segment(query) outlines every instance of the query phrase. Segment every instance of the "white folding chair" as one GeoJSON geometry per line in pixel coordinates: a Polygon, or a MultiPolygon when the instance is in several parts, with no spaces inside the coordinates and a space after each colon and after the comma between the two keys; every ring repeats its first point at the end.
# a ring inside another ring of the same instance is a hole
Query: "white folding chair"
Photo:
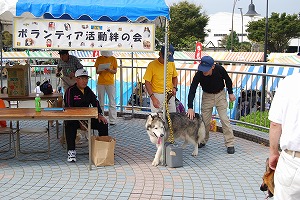
{"type": "MultiPolygon", "coordinates": [[[[50,156],[50,141],[49,124],[49,120],[47,128],[43,127],[23,127],[18,129],[16,135],[16,154],[19,160],[37,160],[48,159],[50,156]],[[43,146],[43,149],[38,149],[40,145],[42,145],[43,141],[45,141],[42,136],[44,135],[48,136],[47,137],[47,148],[46,150],[43,146]],[[35,153],[47,153],[47,156],[41,157],[43,156],[35,157],[32,155],[35,153]],[[31,137],[32,139],[34,134],[34,140],[26,140],[26,137],[31,137]],[[21,159],[20,156],[25,154],[29,155],[24,158],[21,159]],[[27,144],[27,149],[23,147],[27,144]],[[22,143],[21,140],[25,142],[22,143]],[[34,144],[33,146],[33,142],[35,142],[34,144]],[[29,145],[30,148],[28,148],[29,145]],[[23,148],[25,149],[24,151],[23,148]]],[[[21,108],[34,108],[35,106],[35,101],[33,100],[29,100],[27,101],[22,101],[18,102],[18,107],[21,108]]],[[[42,100],[41,102],[41,106],[42,108],[46,108],[48,104],[47,101],[42,100]]]]}

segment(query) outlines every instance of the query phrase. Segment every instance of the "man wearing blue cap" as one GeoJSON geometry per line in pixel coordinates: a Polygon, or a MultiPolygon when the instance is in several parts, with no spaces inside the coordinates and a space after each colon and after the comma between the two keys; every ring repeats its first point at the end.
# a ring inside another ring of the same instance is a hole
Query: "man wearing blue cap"
{"type": "Polygon", "coordinates": [[[202,96],[201,113],[204,121],[206,133],[205,136],[204,141],[199,144],[199,148],[204,147],[207,142],[209,138],[210,122],[212,115],[213,107],[216,107],[222,124],[222,127],[225,140],[225,145],[227,148],[227,154],[234,154],[235,151],[234,146],[234,137],[231,125],[229,119],[227,115],[227,109],[228,103],[226,99],[226,91],[224,90],[225,84],[229,95],[229,101],[234,101],[235,99],[232,88],[232,81],[224,67],[220,65],[214,63],[214,59],[209,56],[204,56],[202,58],[197,71],[194,77],[189,91],[188,98],[188,110],[187,114],[190,119],[192,119],[195,117],[195,113],[193,109],[193,103],[195,96],[196,90],[199,83],[201,85],[203,92],[202,96]]]}
{"type": "MultiPolygon", "coordinates": [[[[151,100],[150,103],[151,108],[151,112],[158,112],[163,110],[164,100],[165,102],[164,95],[164,57],[165,47],[163,46],[159,53],[159,58],[149,63],[143,78],[145,81],[145,86],[151,100]]],[[[176,112],[175,99],[177,89],[178,79],[178,74],[176,70],[173,56],[174,54],[174,49],[172,45],[170,45],[168,51],[168,56],[167,75],[166,86],[168,91],[171,91],[173,95],[169,101],[168,105],[169,107],[169,112],[176,112]]]]}

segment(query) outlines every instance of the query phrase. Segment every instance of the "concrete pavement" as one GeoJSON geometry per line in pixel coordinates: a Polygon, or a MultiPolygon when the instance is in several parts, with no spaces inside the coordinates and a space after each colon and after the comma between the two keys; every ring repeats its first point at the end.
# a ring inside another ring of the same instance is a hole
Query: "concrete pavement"
{"type": "MultiPolygon", "coordinates": [[[[183,150],[183,168],[171,168],[163,166],[153,167],[151,164],[155,154],[156,148],[150,141],[144,127],[145,119],[138,119],[124,120],[119,117],[117,125],[109,127],[109,134],[115,138],[117,142],[115,152],[115,166],[93,167],[91,171],[88,170],[88,161],[87,148],[78,149],[77,163],[68,163],[66,150],[61,145],[56,137],[55,129],[51,127],[51,155],[50,159],[38,161],[20,161],[16,158],[5,160],[0,160],[0,199],[121,199],[169,199],[240,200],[264,199],[265,194],[259,190],[265,168],[264,164],[268,154],[268,147],[254,142],[237,137],[235,147],[236,153],[232,155],[227,154],[222,133],[211,133],[209,141],[205,147],[200,149],[198,157],[191,156],[192,146],[188,145],[187,149],[183,150]]],[[[29,145],[34,148],[43,147],[46,138],[36,137],[29,140],[29,145]]],[[[38,121],[39,122],[28,121],[21,123],[22,127],[46,126],[46,122],[38,121]]],[[[0,147],[3,146],[4,136],[0,135],[0,147]]],[[[60,133],[62,128],[60,124],[60,133]]]]}

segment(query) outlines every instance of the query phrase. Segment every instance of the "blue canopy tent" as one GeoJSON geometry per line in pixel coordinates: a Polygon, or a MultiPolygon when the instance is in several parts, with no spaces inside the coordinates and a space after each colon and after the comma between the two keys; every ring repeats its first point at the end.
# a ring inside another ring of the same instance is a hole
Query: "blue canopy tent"
{"type": "MultiPolygon", "coordinates": [[[[31,13],[35,17],[41,17],[49,19],[53,18],[56,19],[88,20],[101,21],[135,22],[143,21],[145,18],[152,21],[159,17],[164,17],[166,26],[165,31],[165,44],[168,44],[168,38],[167,34],[168,26],[168,22],[170,19],[169,9],[164,0],[118,0],[114,1],[96,0],[59,0],[61,1],[53,0],[18,0],[16,3],[16,11],[15,16],[21,16],[25,13],[31,13]]],[[[167,54],[167,47],[165,50],[165,76],[166,78],[167,54]]],[[[133,89],[133,82],[132,87],[133,89]]]]}
{"type": "Polygon", "coordinates": [[[169,9],[164,0],[118,0],[114,1],[96,0],[71,0],[73,1],[65,0],[38,0],[40,1],[32,0],[18,0],[16,7],[16,16],[21,16],[24,12],[29,12],[36,17],[52,18],[75,19],[92,20],[97,21],[99,20],[106,21],[110,18],[110,21],[128,21],[126,20],[134,21],[138,20],[140,17],[144,17],[150,20],[154,20],[158,17],[162,16],[169,20],[170,18],[169,13],[169,9]]]}

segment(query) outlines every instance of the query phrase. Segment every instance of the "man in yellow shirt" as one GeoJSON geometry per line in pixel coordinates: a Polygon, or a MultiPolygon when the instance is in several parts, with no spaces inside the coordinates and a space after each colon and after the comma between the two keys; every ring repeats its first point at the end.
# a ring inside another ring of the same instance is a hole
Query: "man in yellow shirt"
{"type": "MultiPolygon", "coordinates": [[[[159,58],[149,63],[143,78],[145,81],[145,86],[151,100],[150,103],[151,108],[151,112],[155,112],[162,111],[163,109],[165,99],[164,98],[164,57],[165,47],[163,46],[159,53],[159,58]]],[[[174,54],[174,49],[172,45],[170,45],[168,55],[167,76],[166,85],[168,91],[172,91],[173,95],[168,104],[169,108],[169,112],[176,112],[175,99],[177,89],[178,79],[178,74],[176,70],[173,56],[174,54]]]]}
{"type": "Polygon", "coordinates": [[[116,105],[115,98],[115,75],[117,72],[117,61],[115,57],[113,55],[112,51],[101,51],[101,56],[99,56],[96,60],[95,65],[97,74],[99,74],[98,79],[98,86],[97,84],[98,96],[99,100],[101,109],[104,111],[104,102],[105,92],[107,93],[109,100],[109,121],[110,125],[115,125],[117,117],[116,105]]]}

